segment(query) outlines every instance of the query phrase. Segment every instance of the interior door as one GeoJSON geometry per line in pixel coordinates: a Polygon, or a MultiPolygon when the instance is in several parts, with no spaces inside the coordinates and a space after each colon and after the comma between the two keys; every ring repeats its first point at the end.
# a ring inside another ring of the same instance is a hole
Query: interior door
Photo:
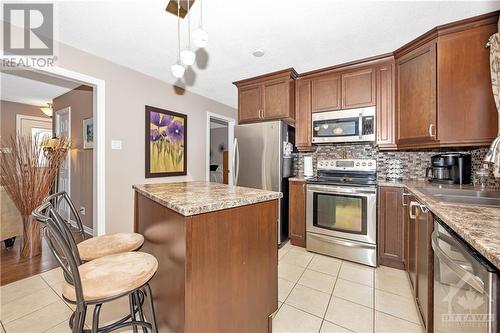
{"type": "MultiPolygon", "coordinates": [[[[68,107],[63,109],[55,111],[55,133],[58,138],[63,136],[70,139],[71,137],[71,111],[70,107],[68,107]]],[[[65,191],[71,195],[70,188],[71,167],[70,150],[68,150],[68,154],[66,158],[60,167],[58,176],[57,181],[57,191],[65,191]]],[[[70,210],[67,204],[64,201],[59,204],[59,211],[61,215],[67,217],[69,221],[70,215],[70,210]]]]}

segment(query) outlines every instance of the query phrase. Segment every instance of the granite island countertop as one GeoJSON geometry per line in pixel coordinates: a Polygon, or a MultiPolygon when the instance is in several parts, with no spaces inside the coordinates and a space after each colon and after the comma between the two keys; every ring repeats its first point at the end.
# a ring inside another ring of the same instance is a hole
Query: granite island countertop
{"type": "Polygon", "coordinates": [[[221,210],[278,199],[282,197],[283,193],[237,186],[231,186],[223,184],[203,181],[194,181],[192,182],[183,182],[133,185],[134,190],[156,202],[182,215],[189,216],[221,210]]]}
{"type": "Polygon", "coordinates": [[[439,218],[474,248],[493,264],[500,269],[500,208],[486,207],[481,206],[442,202],[423,192],[422,189],[440,187],[438,186],[457,189],[480,189],[471,185],[444,185],[434,184],[427,181],[400,181],[396,182],[388,181],[378,181],[379,186],[392,186],[403,187],[412,193],[424,204],[439,218]]]}

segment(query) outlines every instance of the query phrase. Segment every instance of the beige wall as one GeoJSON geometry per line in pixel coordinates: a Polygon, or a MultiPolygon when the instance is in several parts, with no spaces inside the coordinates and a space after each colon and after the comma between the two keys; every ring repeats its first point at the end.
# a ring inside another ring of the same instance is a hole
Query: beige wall
{"type": "Polygon", "coordinates": [[[92,117],[93,113],[93,92],[91,87],[81,86],[73,90],[58,97],[53,100],[53,106],[54,112],[67,107],[71,107],[71,166],[70,195],[77,209],[83,206],[86,210],[86,214],[82,218],[83,224],[92,229],[93,225],[93,218],[92,214],[93,210],[93,149],[83,149],[83,120],[92,117]]]}
{"type": "Polygon", "coordinates": [[[39,110],[40,106],[37,106],[13,102],[1,100],[0,109],[0,124],[1,122],[0,131],[0,139],[4,140],[8,140],[9,137],[16,134],[16,115],[19,114],[29,116],[33,116],[51,119],[39,110]]]}
{"type": "Polygon", "coordinates": [[[219,150],[219,147],[222,143],[227,151],[228,147],[228,128],[226,127],[220,128],[212,128],[210,134],[211,156],[211,164],[217,164],[222,165],[223,161],[223,152],[219,150]]]}
{"type": "MultiPolygon", "coordinates": [[[[181,95],[175,94],[173,86],[125,67],[65,45],[59,44],[59,50],[57,66],[101,79],[105,81],[106,131],[106,232],[133,231],[133,184],[151,182],[167,182],[191,180],[205,180],[206,135],[207,111],[230,117],[237,118],[235,109],[188,91],[181,95]],[[188,166],[187,176],[146,179],[144,175],[145,138],[145,104],[187,114],[188,120],[187,138],[188,142],[187,162],[188,166]],[[122,150],[110,150],[111,139],[122,140],[122,150]]],[[[168,64],[161,69],[166,75],[170,75],[168,64]]],[[[164,59],[167,64],[174,59],[164,59]]],[[[197,75],[204,75],[202,71],[197,75]]]]}

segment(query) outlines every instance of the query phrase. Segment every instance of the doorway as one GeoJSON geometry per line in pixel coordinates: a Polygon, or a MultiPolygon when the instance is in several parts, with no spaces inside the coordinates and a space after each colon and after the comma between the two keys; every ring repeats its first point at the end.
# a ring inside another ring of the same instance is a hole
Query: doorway
{"type": "MultiPolygon", "coordinates": [[[[55,135],[59,138],[61,137],[72,138],[71,133],[71,107],[65,107],[65,108],[55,111],[55,135]]],[[[68,150],[66,158],[59,168],[56,184],[56,192],[64,191],[71,195],[73,195],[71,191],[71,150],[68,150]]],[[[68,221],[71,221],[71,216],[70,209],[66,202],[62,201],[59,205],[58,209],[61,215],[66,217],[68,221]]]]}
{"type": "Polygon", "coordinates": [[[206,170],[206,180],[212,182],[224,184],[233,185],[234,178],[233,176],[234,154],[233,150],[234,132],[235,120],[224,116],[211,113],[208,113],[207,118],[207,147],[206,170]]]}

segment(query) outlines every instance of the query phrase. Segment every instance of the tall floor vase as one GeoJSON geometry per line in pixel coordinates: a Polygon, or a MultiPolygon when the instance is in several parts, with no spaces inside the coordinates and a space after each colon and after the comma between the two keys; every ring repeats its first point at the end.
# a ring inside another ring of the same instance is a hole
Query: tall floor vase
{"type": "Polygon", "coordinates": [[[23,236],[21,252],[21,257],[26,258],[32,258],[41,254],[41,235],[40,224],[30,215],[22,215],[23,223],[23,236]]]}

